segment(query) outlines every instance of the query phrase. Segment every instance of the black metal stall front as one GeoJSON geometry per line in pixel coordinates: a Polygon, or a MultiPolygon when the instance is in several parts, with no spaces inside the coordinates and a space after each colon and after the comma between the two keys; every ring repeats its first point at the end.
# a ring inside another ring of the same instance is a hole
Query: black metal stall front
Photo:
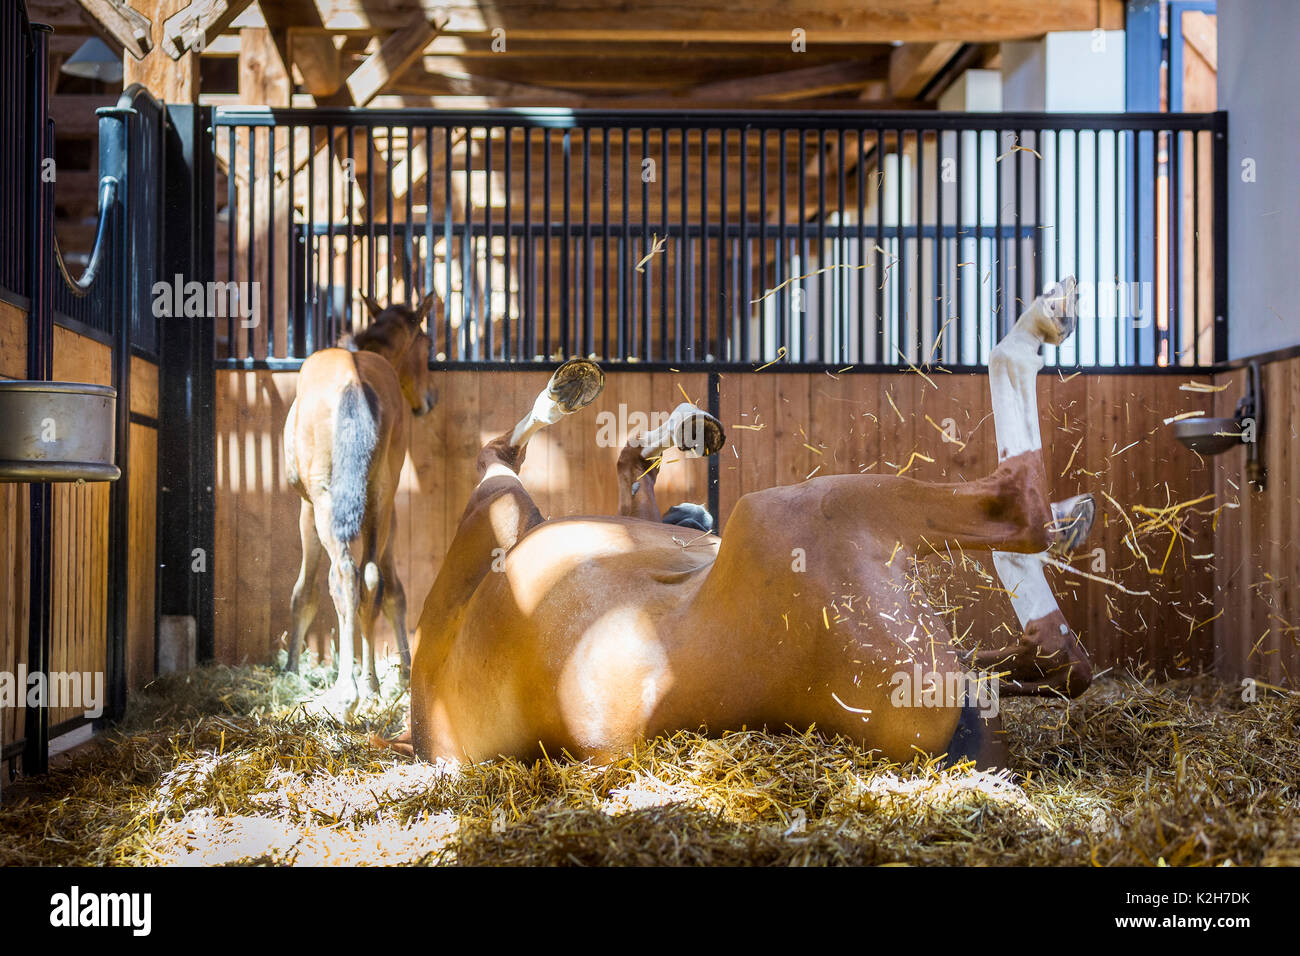
{"type": "Polygon", "coordinates": [[[226,314],[216,322],[218,368],[289,367],[362,323],[361,295],[402,300],[437,291],[436,363],[482,367],[534,365],[581,353],[618,366],[741,369],[776,360],[794,368],[871,370],[935,364],[954,370],[980,368],[1021,307],[1046,283],[1072,272],[1083,289],[1079,334],[1068,346],[1047,353],[1048,365],[1101,370],[1206,369],[1223,357],[1226,277],[1222,198],[1225,114],[1028,114],[507,110],[480,112],[231,108],[213,113],[218,229],[217,279],[231,283],[226,314]]]}

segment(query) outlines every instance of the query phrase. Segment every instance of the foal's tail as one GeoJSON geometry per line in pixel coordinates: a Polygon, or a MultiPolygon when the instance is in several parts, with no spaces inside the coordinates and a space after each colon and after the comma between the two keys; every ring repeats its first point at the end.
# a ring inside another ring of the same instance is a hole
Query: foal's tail
{"type": "Polygon", "coordinates": [[[360,532],[366,509],[369,470],[378,435],[378,430],[373,411],[364,387],[360,382],[352,382],[345,387],[340,396],[336,412],[330,485],[331,503],[331,531],[339,542],[353,541],[360,532]]]}

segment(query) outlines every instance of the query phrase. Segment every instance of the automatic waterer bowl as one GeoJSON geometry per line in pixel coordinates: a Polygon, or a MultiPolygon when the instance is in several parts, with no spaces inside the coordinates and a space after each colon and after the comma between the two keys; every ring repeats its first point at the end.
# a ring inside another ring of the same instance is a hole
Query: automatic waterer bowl
{"type": "Polygon", "coordinates": [[[116,389],[108,386],[70,382],[3,380],[0,384],[0,482],[21,482],[113,481],[120,477],[120,470],[115,463],[116,389]]]}

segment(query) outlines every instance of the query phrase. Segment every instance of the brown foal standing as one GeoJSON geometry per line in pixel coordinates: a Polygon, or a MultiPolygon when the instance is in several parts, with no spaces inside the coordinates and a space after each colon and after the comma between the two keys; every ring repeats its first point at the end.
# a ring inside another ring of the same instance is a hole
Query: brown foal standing
{"type": "Polygon", "coordinates": [[[428,413],[436,399],[428,364],[431,340],[421,325],[437,299],[430,293],[415,310],[397,305],[383,310],[370,297],[364,300],[373,320],[371,325],[341,345],[314,352],[301,366],[296,397],[288,413],[283,437],[288,481],[302,498],[299,525],[304,557],[292,597],[292,632],[287,668],[296,672],[303,641],[317,610],[316,581],[323,551],[330,556],[329,589],[339,620],[337,696],[349,705],[359,697],[353,670],[354,641],[362,638],[362,690],[370,695],[378,691],[373,634],[377,612],[382,608],[398,640],[403,680],[409,675],[410,655],[405,622],[405,596],[393,562],[394,495],[407,446],[410,416],[428,413]]]}

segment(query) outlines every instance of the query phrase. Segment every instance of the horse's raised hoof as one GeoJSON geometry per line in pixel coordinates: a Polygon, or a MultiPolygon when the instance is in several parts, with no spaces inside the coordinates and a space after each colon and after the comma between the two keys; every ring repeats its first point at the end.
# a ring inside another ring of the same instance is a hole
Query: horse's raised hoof
{"type": "Polygon", "coordinates": [[[704,410],[697,408],[680,421],[673,430],[673,445],[685,452],[689,452],[703,458],[719,453],[727,440],[726,434],[722,429],[722,423],[704,410]]]}
{"type": "Polygon", "coordinates": [[[1051,539],[1050,551],[1060,556],[1067,556],[1082,546],[1088,537],[1095,520],[1096,507],[1092,494],[1084,493],[1060,502],[1053,502],[1051,506],[1053,521],[1049,531],[1051,539]]]}
{"type": "Polygon", "coordinates": [[[560,408],[564,414],[570,414],[587,406],[599,396],[605,386],[605,374],[597,364],[588,360],[579,358],[566,361],[553,374],[548,385],[547,394],[560,408]]]}

